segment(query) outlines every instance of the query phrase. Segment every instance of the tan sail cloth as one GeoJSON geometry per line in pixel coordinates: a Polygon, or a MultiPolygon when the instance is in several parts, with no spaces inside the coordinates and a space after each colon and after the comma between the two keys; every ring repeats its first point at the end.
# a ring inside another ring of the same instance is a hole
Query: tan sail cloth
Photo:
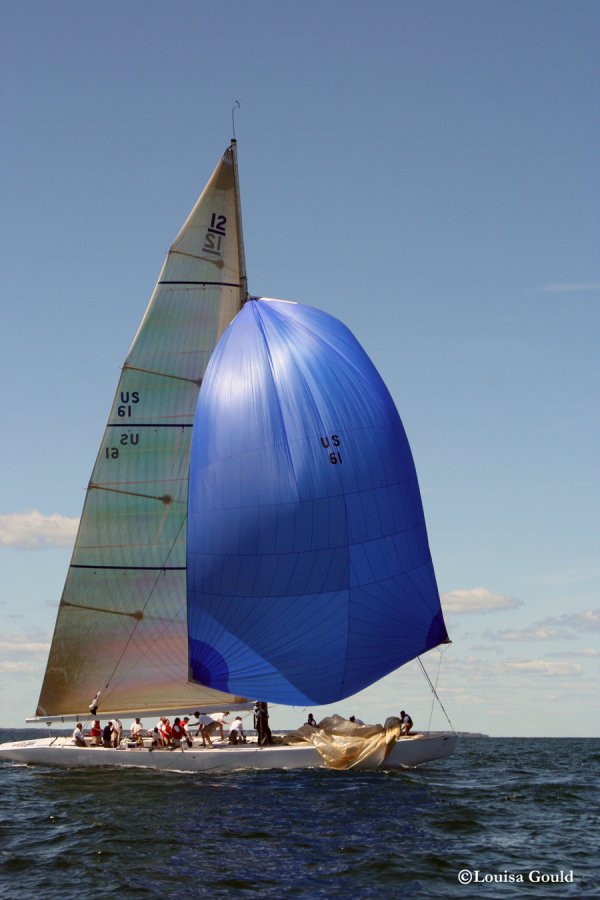
{"type": "Polygon", "coordinates": [[[233,147],[223,156],[201,196],[172,245],[143,320],[124,365],[91,479],[60,607],[36,716],[86,715],[91,699],[101,690],[97,708],[100,715],[157,710],[167,713],[193,709],[234,709],[244,698],[188,683],[186,589],[186,533],[189,455],[198,393],[208,360],[222,332],[241,308],[244,295],[233,147]]]}
{"type": "Polygon", "coordinates": [[[389,717],[383,725],[359,725],[337,715],[321,720],[318,730],[306,725],[287,736],[287,743],[300,743],[304,741],[312,744],[321,756],[326,767],[339,770],[369,768],[382,764],[401,733],[401,723],[398,717],[389,717]]]}

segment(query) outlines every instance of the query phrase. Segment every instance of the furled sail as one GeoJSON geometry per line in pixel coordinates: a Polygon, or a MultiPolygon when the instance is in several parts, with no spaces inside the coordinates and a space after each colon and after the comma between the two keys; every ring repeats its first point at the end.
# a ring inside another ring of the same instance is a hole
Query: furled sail
{"type": "Polygon", "coordinates": [[[100,689],[99,713],[233,707],[241,698],[188,684],[185,551],[189,454],[198,391],[211,353],[222,332],[241,307],[245,291],[234,144],[225,153],[170,250],[144,318],[125,362],[89,486],[75,546],[62,598],[37,712],[40,718],[86,712],[91,699],[100,689]]]}
{"type": "Polygon", "coordinates": [[[352,334],[339,321],[314,308],[282,301],[254,300],[247,303],[223,335],[211,359],[198,400],[191,456],[187,555],[188,577],[188,624],[191,678],[214,688],[290,704],[325,704],[349,696],[434,646],[447,641],[413,459],[398,412],[379,374],[352,334]]]}

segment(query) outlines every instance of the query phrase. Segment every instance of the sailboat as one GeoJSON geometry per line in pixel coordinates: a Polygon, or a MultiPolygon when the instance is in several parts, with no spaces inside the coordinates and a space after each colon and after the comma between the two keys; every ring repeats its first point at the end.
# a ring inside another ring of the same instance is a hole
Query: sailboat
{"type": "MultiPolygon", "coordinates": [[[[297,303],[250,296],[247,289],[236,150],[233,139],[170,249],[146,312],[124,364],[88,488],[60,607],[34,722],[58,723],[104,719],[252,709],[255,700],[304,707],[334,703],[368,686],[428,650],[448,641],[433,569],[414,463],[399,415],[375,367],[349,330],[326,312],[297,303]]],[[[310,738],[293,745],[194,747],[176,753],[123,744],[119,751],[72,745],[70,739],[49,737],[0,745],[0,756],[21,762],[69,766],[132,766],[197,771],[322,765],[323,760],[310,738]]],[[[380,727],[379,751],[360,765],[391,768],[442,758],[454,751],[455,734],[400,736],[380,727]]]]}

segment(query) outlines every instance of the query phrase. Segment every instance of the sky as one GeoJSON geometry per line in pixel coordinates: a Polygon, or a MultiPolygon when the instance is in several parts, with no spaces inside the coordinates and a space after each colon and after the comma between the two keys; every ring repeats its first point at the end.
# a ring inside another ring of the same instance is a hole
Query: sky
{"type": "MultiPolygon", "coordinates": [[[[231,137],[231,111],[235,101],[246,259],[251,293],[313,304],[342,319],[367,349],[393,395],[409,437],[419,476],[435,568],[452,645],[422,658],[454,728],[499,736],[598,735],[599,591],[599,259],[600,4],[583,0],[505,0],[501,3],[473,0],[274,2],[106,2],[96,6],[66,1],[3,3],[0,42],[2,328],[0,354],[3,405],[0,480],[0,726],[19,727],[35,708],[85,490],[124,359],[154,287],[164,256],[231,137]]],[[[415,662],[358,695],[326,709],[374,722],[407,708],[417,729],[450,727],[415,662]]],[[[273,728],[301,725],[305,711],[273,709],[273,728]]]]}

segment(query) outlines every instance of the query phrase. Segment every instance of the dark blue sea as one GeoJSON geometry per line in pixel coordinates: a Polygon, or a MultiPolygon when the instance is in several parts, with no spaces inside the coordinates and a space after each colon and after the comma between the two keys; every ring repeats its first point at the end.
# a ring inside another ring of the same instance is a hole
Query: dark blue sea
{"type": "MultiPolygon", "coordinates": [[[[248,771],[222,775],[174,774],[140,770],[65,770],[0,763],[0,896],[4,898],[55,897],[173,897],[334,898],[491,897],[495,898],[600,896],[599,799],[600,739],[540,739],[464,737],[453,758],[415,770],[392,773],[356,773],[319,770],[258,772],[248,771]]],[[[40,734],[0,730],[0,742],[40,734]]]]}

